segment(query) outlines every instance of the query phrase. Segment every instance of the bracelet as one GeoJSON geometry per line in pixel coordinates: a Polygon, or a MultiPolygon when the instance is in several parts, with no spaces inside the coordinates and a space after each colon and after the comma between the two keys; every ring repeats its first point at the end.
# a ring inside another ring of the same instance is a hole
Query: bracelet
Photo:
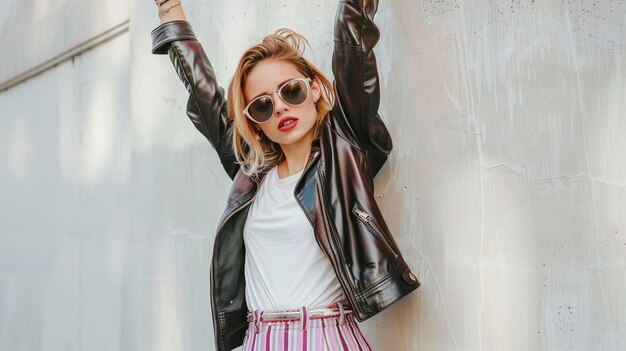
{"type": "Polygon", "coordinates": [[[157,7],[159,8],[167,2],[170,0],[154,0],[157,7]]]}
{"type": "Polygon", "coordinates": [[[177,6],[181,5],[181,2],[176,3],[178,4],[173,5],[168,8],[164,9],[159,9],[159,17],[161,17],[168,13],[171,9],[177,6]]]}

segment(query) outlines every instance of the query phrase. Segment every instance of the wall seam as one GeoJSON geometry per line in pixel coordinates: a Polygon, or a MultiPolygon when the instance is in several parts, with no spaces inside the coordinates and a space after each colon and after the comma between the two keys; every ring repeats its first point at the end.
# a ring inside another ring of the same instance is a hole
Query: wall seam
{"type": "Polygon", "coordinates": [[[3,82],[0,82],[0,92],[7,90],[39,74],[44,72],[73,57],[91,49],[103,43],[129,31],[129,26],[130,20],[127,19],[121,23],[116,25],[93,37],[63,52],[44,62],[22,72],[11,78],[3,82]]]}

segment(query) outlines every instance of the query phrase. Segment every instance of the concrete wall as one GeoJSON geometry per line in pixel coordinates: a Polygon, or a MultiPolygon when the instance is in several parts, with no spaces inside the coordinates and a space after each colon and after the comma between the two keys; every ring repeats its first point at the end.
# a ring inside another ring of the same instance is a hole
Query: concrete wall
{"type": "MultiPolygon", "coordinates": [[[[375,182],[379,203],[407,258],[423,285],[418,291],[362,325],[375,350],[623,350],[626,346],[626,151],[626,93],[625,76],[626,4],[622,1],[458,1],[382,0],[377,20],[383,36],[377,48],[384,97],[380,111],[395,140],[395,151],[375,182]]],[[[0,8],[0,42],[4,47],[0,84],[129,20],[129,29],[0,93],[0,350],[209,350],[213,348],[208,283],[213,233],[230,185],[209,145],[184,116],[186,93],[164,56],[150,56],[149,31],[158,24],[151,1],[5,1],[0,8]]],[[[291,27],[308,36],[314,49],[309,56],[329,73],[335,1],[186,1],[184,6],[223,84],[227,84],[241,51],[277,27],[291,27]]]]}

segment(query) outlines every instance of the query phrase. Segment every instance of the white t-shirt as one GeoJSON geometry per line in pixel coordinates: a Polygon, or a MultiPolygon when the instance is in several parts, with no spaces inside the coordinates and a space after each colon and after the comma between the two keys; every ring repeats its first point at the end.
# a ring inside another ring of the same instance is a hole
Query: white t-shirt
{"type": "Polygon", "coordinates": [[[246,297],[249,310],[273,310],[296,309],[302,306],[313,308],[324,307],[332,303],[344,300],[344,295],[328,258],[321,250],[315,238],[313,228],[294,196],[294,188],[302,172],[280,179],[274,167],[266,176],[259,188],[255,199],[248,214],[243,234],[246,251],[245,261],[246,297]]]}

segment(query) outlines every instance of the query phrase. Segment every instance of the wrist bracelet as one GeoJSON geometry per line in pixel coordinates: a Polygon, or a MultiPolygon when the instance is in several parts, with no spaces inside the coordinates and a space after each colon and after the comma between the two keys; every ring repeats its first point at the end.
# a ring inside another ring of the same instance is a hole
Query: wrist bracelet
{"type": "Polygon", "coordinates": [[[170,0],[154,0],[156,5],[156,6],[160,8],[163,5],[169,1],[170,0]]]}
{"type": "Polygon", "coordinates": [[[168,13],[171,9],[177,6],[181,5],[181,2],[177,2],[179,3],[173,5],[168,8],[164,9],[159,9],[159,17],[161,17],[168,13]]]}

